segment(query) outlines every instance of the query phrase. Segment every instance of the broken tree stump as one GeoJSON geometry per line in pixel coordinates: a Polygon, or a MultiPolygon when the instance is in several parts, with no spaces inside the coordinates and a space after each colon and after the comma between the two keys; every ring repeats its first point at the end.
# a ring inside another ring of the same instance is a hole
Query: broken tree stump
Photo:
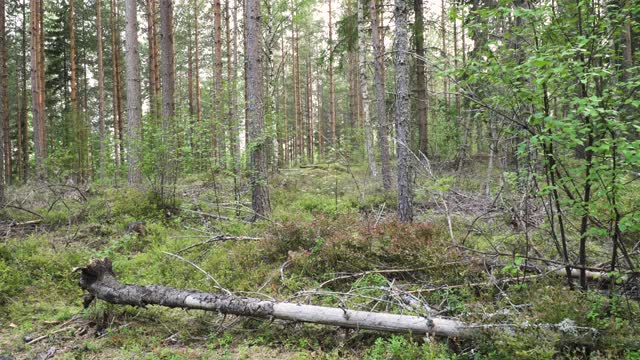
{"type": "Polygon", "coordinates": [[[111,259],[93,259],[87,267],[73,269],[82,273],[79,282],[80,287],[89,293],[85,297],[84,306],[86,307],[96,298],[115,304],[139,306],[158,305],[173,308],[196,309],[234,315],[287,320],[361,329],[394,332],[406,332],[416,334],[430,334],[451,337],[468,337],[473,334],[473,326],[456,320],[436,317],[428,317],[359,311],[337,308],[281,302],[211,293],[194,290],[184,290],[156,285],[141,286],[124,284],[118,281],[112,269],[111,259]]]}

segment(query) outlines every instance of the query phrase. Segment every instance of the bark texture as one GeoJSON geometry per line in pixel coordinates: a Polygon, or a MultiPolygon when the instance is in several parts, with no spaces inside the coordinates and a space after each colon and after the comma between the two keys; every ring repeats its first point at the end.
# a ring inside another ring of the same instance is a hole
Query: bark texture
{"type": "Polygon", "coordinates": [[[149,54],[149,83],[150,105],[150,111],[152,118],[157,119],[159,116],[159,95],[160,91],[159,76],[159,63],[157,57],[158,53],[157,48],[157,40],[156,11],[155,0],[147,0],[146,6],[147,8],[147,27],[149,54]]]}
{"type": "Polygon", "coordinates": [[[35,0],[30,0],[30,16],[31,38],[31,75],[32,105],[32,112],[34,140],[34,146],[36,161],[36,176],[39,180],[43,180],[45,176],[46,144],[46,116],[45,112],[44,59],[42,39],[43,35],[42,22],[43,5],[41,1],[35,0]]]}
{"type": "Polygon", "coordinates": [[[379,31],[377,1],[375,0],[370,0],[370,9],[371,35],[374,54],[374,80],[376,96],[376,108],[378,123],[378,132],[380,152],[381,169],[384,190],[390,190],[392,185],[390,164],[389,159],[388,138],[386,108],[385,80],[384,75],[384,41],[379,31]]]}
{"type": "Polygon", "coordinates": [[[224,118],[224,111],[223,72],[222,49],[222,31],[221,4],[220,0],[214,0],[213,8],[214,12],[214,99],[213,132],[212,130],[213,143],[218,145],[215,151],[217,155],[217,160],[220,166],[223,167],[225,158],[225,133],[223,124],[224,118]]]}
{"type": "Polygon", "coordinates": [[[138,46],[138,35],[136,0],[126,0],[125,5],[126,29],[125,27],[126,39],[127,95],[127,105],[128,135],[127,144],[128,148],[127,155],[127,160],[129,164],[128,179],[129,185],[135,187],[140,186],[142,181],[141,172],[141,162],[142,157],[141,148],[142,134],[141,117],[142,113],[141,100],[140,71],[140,62],[138,46]]]}
{"type": "Polygon", "coordinates": [[[395,20],[396,24],[395,45],[395,67],[396,105],[395,114],[397,149],[397,163],[398,217],[401,222],[411,222],[413,218],[412,199],[412,188],[410,172],[410,153],[409,142],[411,138],[410,133],[410,106],[409,83],[408,44],[407,22],[408,14],[407,4],[405,0],[395,0],[395,20]]]}
{"type": "MultiPolygon", "coordinates": [[[[0,0],[0,115],[2,118],[2,122],[8,121],[9,114],[8,113],[8,108],[7,87],[8,89],[7,62],[6,35],[5,28],[5,4],[4,0],[0,0]]],[[[3,206],[5,202],[5,177],[0,175],[0,206],[3,206]]],[[[3,174],[3,169],[6,164],[2,156],[0,158],[0,174],[3,174]]],[[[2,133],[8,130],[2,126],[2,133]]],[[[6,147],[6,142],[3,146],[6,147]]]]}
{"type": "Polygon", "coordinates": [[[260,20],[260,0],[246,0],[245,24],[246,42],[246,91],[247,103],[246,108],[248,125],[248,146],[250,153],[250,181],[252,192],[252,208],[256,215],[255,219],[268,215],[271,211],[267,181],[267,169],[266,136],[264,132],[264,117],[262,85],[262,62],[260,20]]]}
{"type": "Polygon", "coordinates": [[[358,19],[358,63],[360,86],[360,90],[362,98],[362,104],[365,138],[365,149],[370,173],[373,177],[377,177],[377,169],[373,147],[373,132],[371,125],[369,103],[368,81],[366,71],[366,61],[367,45],[366,40],[367,36],[366,32],[367,28],[367,23],[364,16],[364,0],[358,0],[358,9],[357,13],[358,19]]]}
{"type": "Polygon", "coordinates": [[[333,0],[329,0],[329,17],[328,21],[329,31],[329,91],[330,94],[329,99],[329,116],[331,131],[331,146],[336,147],[337,143],[336,114],[335,97],[335,88],[333,66],[334,55],[333,50],[333,39],[332,8],[332,4],[333,0]]]}
{"type": "Polygon", "coordinates": [[[112,69],[113,117],[114,157],[116,168],[119,168],[122,163],[123,149],[123,141],[122,126],[124,114],[123,115],[122,93],[123,91],[121,82],[120,59],[120,51],[119,30],[117,24],[117,4],[115,0],[111,0],[110,17],[111,36],[112,58],[112,69]]]}
{"type": "Polygon", "coordinates": [[[22,86],[21,107],[18,131],[18,152],[19,172],[21,181],[25,183],[29,175],[29,154],[27,114],[27,104],[28,100],[27,93],[27,65],[26,67],[27,57],[26,53],[27,47],[26,41],[27,35],[27,29],[28,25],[26,21],[26,0],[23,0],[21,8],[22,8],[22,58],[21,75],[22,86]]]}
{"type": "Polygon", "coordinates": [[[174,308],[195,309],[218,312],[226,314],[307,322],[352,328],[396,332],[407,332],[415,334],[431,334],[454,337],[470,337],[474,332],[472,327],[459,321],[450,319],[358,311],[336,308],[278,302],[230,295],[208,293],[195,290],[184,290],[155,285],[141,286],[124,284],[118,281],[114,273],[109,258],[93,260],[87,267],[74,270],[81,272],[79,286],[90,294],[85,297],[85,308],[96,298],[115,304],[139,306],[158,305],[174,308]]]}
{"type": "Polygon", "coordinates": [[[428,140],[427,97],[426,89],[425,68],[423,58],[425,57],[424,40],[424,27],[423,0],[414,0],[414,8],[415,18],[414,29],[415,27],[414,36],[415,50],[417,55],[416,62],[416,91],[417,113],[417,117],[419,133],[419,150],[423,155],[428,155],[428,140]]]}
{"type": "Polygon", "coordinates": [[[8,58],[6,24],[6,18],[5,1],[3,0],[0,3],[1,10],[0,11],[0,96],[0,112],[2,119],[2,124],[3,154],[4,159],[0,163],[0,174],[4,174],[4,178],[0,182],[0,206],[4,204],[4,187],[11,182],[11,147],[9,123],[10,113],[8,98],[8,79],[7,62],[8,58]]]}
{"type": "Polygon", "coordinates": [[[104,114],[105,99],[104,96],[104,78],[103,55],[102,30],[102,21],[101,0],[97,0],[96,3],[97,30],[98,34],[97,39],[98,74],[98,80],[99,106],[98,110],[99,126],[99,135],[100,139],[99,150],[99,174],[100,178],[104,178],[105,174],[106,160],[106,134],[104,114]]]}

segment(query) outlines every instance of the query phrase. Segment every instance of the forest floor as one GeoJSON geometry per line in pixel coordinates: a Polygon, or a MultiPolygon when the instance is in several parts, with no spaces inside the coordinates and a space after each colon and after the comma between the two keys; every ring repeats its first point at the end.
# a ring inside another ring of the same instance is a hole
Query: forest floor
{"type": "MultiPolygon", "coordinates": [[[[9,187],[9,201],[0,228],[0,359],[355,359],[603,358],[640,359],[639,297],[630,290],[605,291],[607,281],[594,282],[592,292],[571,291],[551,263],[533,259],[556,259],[555,249],[548,238],[542,205],[518,192],[508,173],[493,180],[490,195],[486,195],[484,166],[478,164],[463,176],[444,170],[419,175],[416,180],[416,221],[410,225],[395,223],[395,195],[369,179],[362,168],[333,164],[324,164],[284,170],[270,180],[272,217],[251,224],[250,194],[245,183],[235,192],[233,177],[223,174],[184,178],[176,188],[176,201],[169,207],[151,193],[94,184],[88,187],[46,184],[9,187]],[[255,319],[150,306],[145,308],[112,305],[99,300],[83,310],[82,293],[72,269],[99,257],[110,257],[118,277],[126,283],[151,284],[219,292],[204,271],[223,287],[237,295],[383,312],[438,315],[488,326],[471,339],[438,338],[359,331],[317,325],[255,319]],[[202,272],[184,260],[197,264],[202,272]]],[[[590,250],[596,260],[606,262],[604,244],[592,243],[590,250]]]]}

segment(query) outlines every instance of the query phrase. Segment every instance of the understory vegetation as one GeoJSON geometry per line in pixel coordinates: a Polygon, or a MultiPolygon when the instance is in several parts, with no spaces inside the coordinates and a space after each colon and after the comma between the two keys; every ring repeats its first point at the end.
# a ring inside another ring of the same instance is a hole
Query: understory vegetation
{"type": "MultiPolygon", "coordinates": [[[[548,359],[553,358],[640,359],[639,286],[632,276],[620,272],[591,280],[589,292],[569,289],[561,264],[539,260],[555,258],[541,208],[532,205],[527,215],[528,231],[524,231],[512,215],[523,197],[505,176],[494,184],[493,196],[482,196],[486,167],[478,162],[464,177],[441,169],[416,188],[416,216],[413,224],[398,223],[395,218],[395,197],[367,180],[365,168],[322,163],[311,167],[288,169],[270,178],[272,217],[250,224],[249,186],[241,183],[239,201],[235,201],[233,176],[191,176],[178,182],[175,202],[163,203],[151,192],[95,185],[85,186],[28,185],[12,188],[3,215],[0,264],[0,353],[30,359],[53,350],[60,359],[201,359],[206,358],[273,359],[548,359]],[[220,293],[222,287],[236,295],[362,310],[455,318],[478,326],[478,333],[470,339],[428,337],[344,329],[327,326],[226,316],[208,312],[149,307],[115,306],[99,300],[83,310],[82,293],[72,269],[99,257],[110,257],[120,281],[144,285],[155,284],[220,293]],[[144,223],[140,229],[130,225],[144,223]]],[[[595,262],[608,262],[605,242],[591,241],[589,251],[595,262]]]]}

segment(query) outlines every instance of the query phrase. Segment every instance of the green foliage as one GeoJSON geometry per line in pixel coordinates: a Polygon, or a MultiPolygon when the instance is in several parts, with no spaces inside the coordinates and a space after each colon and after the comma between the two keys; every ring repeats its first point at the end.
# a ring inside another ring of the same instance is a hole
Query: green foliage
{"type": "Polygon", "coordinates": [[[364,358],[368,360],[384,360],[388,359],[407,360],[415,359],[428,360],[457,359],[456,355],[448,351],[446,347],[437,343],[424,343],[421,345],[417,343],[412,339],[401,336],[393,336],[387,339],[381,338],[376,339],[374,347],[368,351],[364,358]]]}
{"type": "Polygon", "coordinates": [[[47,243],[43,238],[33,236],[25,239],[15,240],[8,240],[0,249],[0,305],[4,304],[14,296],[21,294],[28,287],[34,288],[35,292],[48,293],[52,295],[57,292],[62,293],[76,289],[76,283],[68,276],[70,269],[88,258],[86,252],[78,249],[69,249],[60,254],[47,243]]]}

